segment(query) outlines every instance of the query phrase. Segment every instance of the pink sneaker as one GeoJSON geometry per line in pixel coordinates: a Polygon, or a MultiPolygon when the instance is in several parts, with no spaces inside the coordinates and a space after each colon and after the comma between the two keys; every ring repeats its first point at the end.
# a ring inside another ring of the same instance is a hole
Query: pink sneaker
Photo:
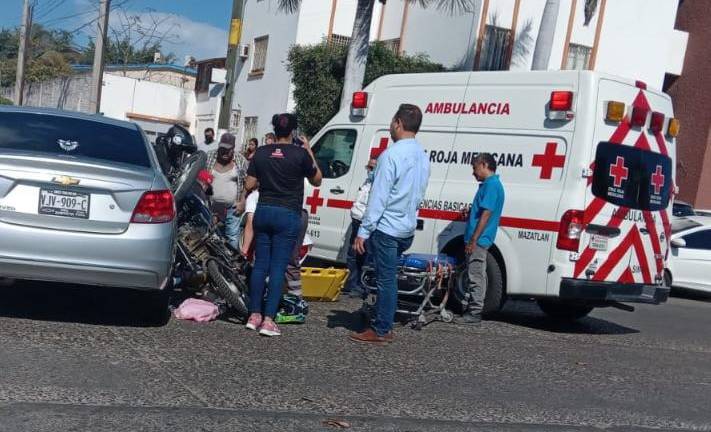
{"type": "Polygon", "coordinates": [[[279,328],[273,320],[269,319],[265,319],[262,323],[259,333],[260,335],[272,337],[273,336],[280,336],[281,334],[279,328]]]}
{"type": "Polygon", "coordinates": [[[249,317],[246,326],[248,329],[256,331],[261,325],[262,323],[262,315],[258,313],[252,313],[249,317]]]}

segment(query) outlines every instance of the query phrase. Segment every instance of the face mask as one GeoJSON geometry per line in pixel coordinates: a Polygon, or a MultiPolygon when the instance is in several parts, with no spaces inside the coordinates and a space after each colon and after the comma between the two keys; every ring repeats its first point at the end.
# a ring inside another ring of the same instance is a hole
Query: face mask
{"type": "Polygon", "coordinates": [[[205,136],[205,142],[208,144],[212,143],[214,141],[214,137],[210,136],[205,136]]]}
{"type": "Polygon", "coordinates": [[[372,183],[374,181],[374,177],[375,175],[374,170],[370,170],[372,171],[369,171],[367,176],[367,180],[372,183]]]}

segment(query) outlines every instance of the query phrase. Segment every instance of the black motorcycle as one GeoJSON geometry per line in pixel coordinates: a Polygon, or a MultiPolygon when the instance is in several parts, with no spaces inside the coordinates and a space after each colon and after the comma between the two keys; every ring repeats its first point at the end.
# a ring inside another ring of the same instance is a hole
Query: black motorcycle
{"type": "Polygon", "coordinates": [[[197,180],[198,173],[205,168],[207,159],[206,153],[198,151],[189,133],[179,126],[173,126],[167,135],[157,141],[156,150],[165,174],[171,182],[177,209],[177,241],[173,271],[174,287],[209,297],[217,296],[222,299],[232,308],[239,319],[246,320],[248,313],[246,305],[248,264],[238,251],[231,247],[221,234],[221,221],[213,216],[209,203],[209,194],[197,180]]]}

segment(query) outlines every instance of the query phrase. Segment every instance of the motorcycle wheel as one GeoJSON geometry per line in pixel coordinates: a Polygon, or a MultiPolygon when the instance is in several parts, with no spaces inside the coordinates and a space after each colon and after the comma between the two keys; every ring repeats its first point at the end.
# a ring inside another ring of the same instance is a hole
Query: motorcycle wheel
{"type": "Polygon", "coordinates": [[[211,285],[218,295],[220,295],[235,311],[239,319],[246,320],[248,314],[248,310],[244,298],[248,288],[240,281],[230,277],[225,277],[222,272],[220,267],[216,261],[210,260],[207,264],[208,275],[211,282],[211,285]]]}
{"type": "Polygon", "coordinates": [[[200,171],[206,167],[207,161],[207,154],[201,151],[198,151],[190,156],[183,164],[181,168],[181,172],[179,176],[175,181],[173,188],[174,199],[178,203],[183,200],[194,184],[200,171]]]}

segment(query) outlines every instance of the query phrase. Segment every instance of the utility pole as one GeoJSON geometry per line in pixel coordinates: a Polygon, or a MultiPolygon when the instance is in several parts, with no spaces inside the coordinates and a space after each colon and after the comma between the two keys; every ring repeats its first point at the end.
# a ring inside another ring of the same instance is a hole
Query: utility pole
{"type": "Polygon", "coordinates": [[[95,49],[92,76],[90,107],[90,113],[95,114],[100,112],[100,108],[104,66],[104,58],[105,44],[107,40],[108,25],[111,0],[100,0],[99,16],[98,20],[97,33],[95,41],[95,49]]]}
{"type": "Polygon", "coordinates": [[[227,70],[226,75],[225,89],[222,97],[220,113],[218,121],[218,129],[229,129],[229,125],[232,107],[232,103],[234,91],[233,87],[237,77],[235,72],[237,64],[238,50],[241,37],[243,8],[245,0],[233,0],[232,16],[229,36],[228,41],[228,49],[226,63],[227,70]]]}
{"type": "Polygon", "coordinates": [[[24,0],[22,21],[19,40],[19,45],[15,89],[14,99],[15,105],[21,106],[23,104],[24,94],[24,78],[28,47],[30,40],[32,21],[32,8],[29,0],[24,0]]]}

